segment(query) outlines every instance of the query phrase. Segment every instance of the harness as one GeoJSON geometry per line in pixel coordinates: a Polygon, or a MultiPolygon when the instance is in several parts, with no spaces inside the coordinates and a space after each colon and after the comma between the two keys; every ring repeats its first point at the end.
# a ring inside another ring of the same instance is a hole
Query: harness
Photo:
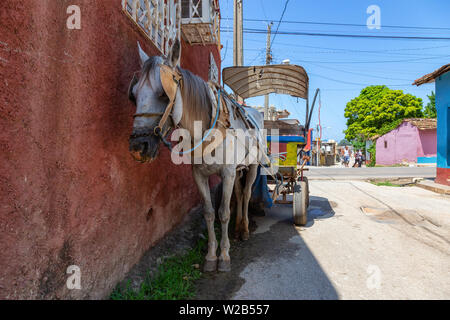
{"type": "MultiPolygon", "coordinates": [[[[133,118],[142,117],[147,117],[152,118],[162,116],[157,126],[154,128],[153,133],[135,134],[131,138],[144,137],[153,134],[158,137],[171,152],[173,147],[170,142],[165,139],[171,128],[169,125],[163,133],[163,129],[168,119],[171,115],[174,105],[178,89],[182,86],[182,75],[177,69],[173,69],[166,65],[160,65],[160,77],[163,89],[170,100],[164,112],[160,113],[136,113],[133,118]]],[[[236,114],[243,120],[247,128],[260,129],[256,121],[245,109],[242,105],[238,104],[235,100],[230,98],[221,88],[213,83],[209,82],[208,84],[213,104],[213,115],[216,108],[216,114],[214,120],[212,119],[211,127],[201,141],[195,145],[192,149],[179,153],[182,154],[187,154],[196,150],[205,141],[217,124],[220,124],[219,130],[224,131],[230,127],[229,112],[225,101],[222,96],[226,96],[233,106],[236,114]]],[[[261,142],[259,135],[257,138],[259,147],[264,147],[261,142]]],[[[270,160],[264,152],[266,160],[270,164],[270,160]]],[[[176,127],[172,117],[173,128],[176,127]]],[[[218,145],[220,141],[213,143],[218,145]]],[[[268,166],[260,163],[264,167],[268,166]]],[[[224,132],[222,132],[224,137],[224,132]]]]}
{"type": "MultiPolygon", "coordinates": [[[[171,128],[169,125],[163,133],[163,129],[169,117],[172,116],[172,110],[174,106],[177,92],[182,85],[182,76],[179,71],[166,65],[160,65],[160,77],[163,89],[169,99],[169,102],[164,112],[150,113],[137,113],[133,116],[134,118],[143,117],[153,118],[162,116],[158,124],[154,129],[152,133],[134,134],[131,138],[145,137],[153,134],[159,138],[170,151],[172,151],[172,146],[170,142],[165,139],[171,128]]],[[[219,118],[221,107],[221,94],[222,90],[216,87],[217,91],[215,93],[218,103],[212,107],[217,109],[215,117],[211,125],[211,127],[199,143],[191,149],[180,153],[181,154],[187,154],[196,150],[209,136],[218,122],[224,127],[228,127],[224,120],[219,118]]],[[[212,95],[212,101],[215,101],[213,84],[209,84],[210,92],[212,95]]],[[[172,117],[173,129],[176,127],[172,117]]]]}
{"type": "Polygon", "coordinates": [[[170,125],[163,134],[163,129],[168,119],[171,114],[175,101],[176,96],[178,89],[181,85],[182,76],[178,71],[173,69],[166,65],[160,65],[160,77],[163,89],[169,99],[169,102],[164,112],[159,113],[137,113],[133,116],[134,118],[143,117],[152,118],[162,116],[157,126],[154,128],[153,133],[149,133],[137,134],[132,135],[132,138],[144,137],[153,134],[161,139],[165,146],[167,146],[171,151],[171,144],[166,139],[167,134],[170,130],[170,125]]]}

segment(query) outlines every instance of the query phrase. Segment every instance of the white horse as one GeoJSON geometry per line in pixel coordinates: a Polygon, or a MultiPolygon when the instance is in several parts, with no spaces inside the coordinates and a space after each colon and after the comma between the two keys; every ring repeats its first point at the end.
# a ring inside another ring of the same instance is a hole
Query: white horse
{"type": "MultiPolygon", "coordinates": [[[[162,141],[169,147],[166,137],[171,129],[182,128],[190,132],[190,137],[194,137],[194,122],[201,122],[204,134],[213,126],[224,133],[226,129],[242,129],[246,134],[246,138],[251,140],[250,144],[263,146],[262,140],[258,140],[259,130],[249,130],[248,121],[237,115],[231,101],[221,88],[217,90],[216,95],[212,94],[211,86],[196,75],[179,67],[181,49],[180,42],[176,40],[167,59],[160,56],[149,57],[138,44],[142,70],[139,77],[135,77],[130,85],[129,96],[137,108],[130,143],[130,151],[135,159],[142,162],[148,162],[156,158],[162,141]]],[[[252,186],[255,180],[261,152],[257,154],[256,161],[244,163],[244,159],[237,159],[231,163],[220,161],[197,164],[193,164],[193,176],[204,202],[204,212],[208,233],[208,250],[204,267],[204,271],[231,271],[231,262],[229,254],[230,244],[228,233],[228,228],[230,217],[230,200],[234,188],[237,201],[236,234],[240,234],[243,240],[249,239],[248,218],[248,204],[251,196],[252,186]],[[219,212],[222,234],[219,258],[217,258],[217,242],[214,229],[215,211],[212,204],[209,186],[209,177],[214,174],[218,175],[222,178],[223,188],[219,212]],[[247,170],[245,182],[242,186],[237,171],[243,168],[247,170]]],[[[249,151],[241,141],[228,142],[223,138],[214,149],[214,154],[222,154],[231,150],[236,154],[248,155],[249,151]]],[[[254,125],[262,130],[264,124],[262,114],[251,108],[245,108],[245,112],[251,115],[254,125]]]]}

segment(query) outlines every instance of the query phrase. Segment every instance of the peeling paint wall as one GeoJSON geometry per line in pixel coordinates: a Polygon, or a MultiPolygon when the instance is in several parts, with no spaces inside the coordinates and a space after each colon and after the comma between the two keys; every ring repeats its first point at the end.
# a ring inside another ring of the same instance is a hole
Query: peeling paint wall
{"type": "MultiPolygon", "coordinates": [[[[148,249],[181,220],[188,211],[199,203],[200,198],[192,178],[190,166],[176,166],[171,163],[169,152],[163,148],[159,159],[151,164],[141,164],[133,161],[128,151],[128,140],[132,127],[134,108],[127,98],[127,89],[133,74],[139,67],[136,43],[139,39],[149,54],[160,54],[122,12],[120,0],[110,1],[78,0],[82,15],[81,31],[66,29],[67,8],[73,1],[57,0],[2,0],[0,4],[0,160],[0,299],[11,298],[103,298],[148,249]],[[68,290],[66,286],[66,268],[75,264],[81,268],[81,290],[68,290]]],[[[182,66],[206,78],[209,66],[209,51],[213,51],[220,67],[220,57],[217,47],[191,47],[183,44],[182,66]],[[202,60],[208,54],[208,63],[202,60]]]]}

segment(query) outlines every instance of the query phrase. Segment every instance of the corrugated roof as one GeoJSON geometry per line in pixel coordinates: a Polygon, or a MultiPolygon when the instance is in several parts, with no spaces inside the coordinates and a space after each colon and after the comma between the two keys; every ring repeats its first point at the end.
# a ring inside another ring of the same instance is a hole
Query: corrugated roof
{"type": "Polygon", "coordinates": [[[243,66],[239,67],[231,67],[223,69],[222,75],[224,83],[230,87],[236,94],[245,99],[252,97],[265,95],[271,93],[284,94],[306,99],[308,95],[309,79],[307,74],[302,66],[281,64],[281,65],[254,66],[248,67],[243,66]]]}
{"type": "MultiPolygon", "coordinates": [[[[423,118],[410,118],[406,119],[402,119],[404,120],[395,128],[388,132],[388,133],[396,129],[402,124],[406,122],[408,122],[415,126],[420,130],[432,130],[437,128],[437,119],[423,118]]],[[[376,140],[380,137],[383,136],[378,134],[373,136],[368,140],[376,140]]]]}
{"type": "Polygon", "coordinates": [[[446,64],[448,65],[445,65],[435,71],[420,78],[414,81],[413,85],[421,86],[422,84],[434,82],[435,79],[445,73],[450,72],[450,64],[446,64]]]}

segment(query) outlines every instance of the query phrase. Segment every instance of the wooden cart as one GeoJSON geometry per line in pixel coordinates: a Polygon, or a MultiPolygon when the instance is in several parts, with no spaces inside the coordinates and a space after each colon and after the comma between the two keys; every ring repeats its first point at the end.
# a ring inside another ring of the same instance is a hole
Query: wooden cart
{"type": "Polygon", "coordinates": [[[309,160],[308,154],[311,144],[307,142],[310,141],[311,130],[309,130],[310,122],[314,106],[319,90],[317,89],[310,111],[308,98],[309,90],[309,79],[305,70],[301,66],[295,65],[283,64],[276,65],[224,68],[222,75],[224,84],[230,87],[236,96],[244,99],[273,93],[289,95],[306,100],[306,117],[304,127],[294,120],[265,120],[265,127],[268,131],[268,146],[273,147],[275,143],[279,148],[278,154],[272,154],[272,168],[278,168],[277,173],[267,182],[273,186],[272,195],[273,202],[293,205],[293,216],[295,225],[305,225],[307,221],[307,209],[309,205],[309,188],[308,181],[304,174],[306,164],[309,160]],[[287,200],[287,194],[292,194],[292,201],[287,200]],[[278,130],[278,134],[274,136],[274,130],[278,130]]]}

